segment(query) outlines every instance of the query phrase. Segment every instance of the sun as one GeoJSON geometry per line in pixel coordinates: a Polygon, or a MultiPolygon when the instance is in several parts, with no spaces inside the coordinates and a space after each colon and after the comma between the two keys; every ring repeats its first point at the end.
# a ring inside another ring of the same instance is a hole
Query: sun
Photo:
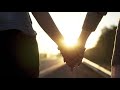
{"type": "Polygon", "coordinates": [[[68,47],[73,47],[77,45],[77,40],[73,38],[70,39],[69,37],[69,39],[65,38],[64,41],[64,45],[68,47]]]}

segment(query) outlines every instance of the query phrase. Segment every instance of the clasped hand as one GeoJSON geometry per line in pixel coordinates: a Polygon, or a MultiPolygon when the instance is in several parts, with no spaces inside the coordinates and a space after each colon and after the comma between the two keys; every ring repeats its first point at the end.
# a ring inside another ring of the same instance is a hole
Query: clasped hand
{"type": "Polygon", "coordinates": [[[85,47],[84,49],[84,47],[80,47],[80,45],[78,45],[74,47],[68,47],[62,46],[58,48],[60,51],[64,59],[64,63],[65,61],[66,63],[71,69],[72,71],[73,69],[77,64],[78,67],[81,63],[84,56],[85,47]]]}

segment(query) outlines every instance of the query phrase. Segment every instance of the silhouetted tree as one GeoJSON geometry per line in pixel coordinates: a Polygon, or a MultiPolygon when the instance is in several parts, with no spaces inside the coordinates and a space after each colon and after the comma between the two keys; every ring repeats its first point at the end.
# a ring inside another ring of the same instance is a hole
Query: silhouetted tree
{"type": "Polygon", "coordinates": [[[110,28],[105,27],[102,29],[102,33],[98,41],[97,45],[93,48],[86,50],[85,54],[85,58],[86,58],[92,61],[101,65],[103,64],[106,65],[104,64],[108,65],[111,65],[111,61],[113,50],[114,43],[116,30],[117,26],[112,25],[110,28]]]}

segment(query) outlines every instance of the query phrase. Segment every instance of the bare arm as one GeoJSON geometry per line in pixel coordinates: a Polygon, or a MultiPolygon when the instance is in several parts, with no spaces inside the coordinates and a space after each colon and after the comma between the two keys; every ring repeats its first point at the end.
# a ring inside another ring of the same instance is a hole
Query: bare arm
{"type": "Polygon", "coordinates": [[[79,41],[81,46],[84,47],[89,36],[90,36],[91,32],[95,31],[97,27],[103,16],[107,14],[107,12],[88,12],[85,19],[82,29],[81,36],[80,34],[79,41]]]}
{"type": "Polygon", "coordinates": [[[50,37],[57,45],[61,45],[61,40],[63,40],[63,36],[62,35],[59,31],[53,20],[48,12],[32,12],[33,15],[39,24],[42,28],[50,37]]]}

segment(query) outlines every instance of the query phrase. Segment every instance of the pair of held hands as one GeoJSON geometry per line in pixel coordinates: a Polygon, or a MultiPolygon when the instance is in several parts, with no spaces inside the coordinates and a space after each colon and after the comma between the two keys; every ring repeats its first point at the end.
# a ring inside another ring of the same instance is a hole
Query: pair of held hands
{"type": "Polygon", "coordinates": [[[76,65],[79,66],[82,62],[82,60],[84,56],[85,48],[80,46],[81,45],[78,45],[74,47],[69,48],[71,47],[69,47],[61,46],[57,48],[60,50],[60,51],[64,59],[64,63],[65,61],[66,63],[71,69],[72,71],[73,69],[76,65]]]}

